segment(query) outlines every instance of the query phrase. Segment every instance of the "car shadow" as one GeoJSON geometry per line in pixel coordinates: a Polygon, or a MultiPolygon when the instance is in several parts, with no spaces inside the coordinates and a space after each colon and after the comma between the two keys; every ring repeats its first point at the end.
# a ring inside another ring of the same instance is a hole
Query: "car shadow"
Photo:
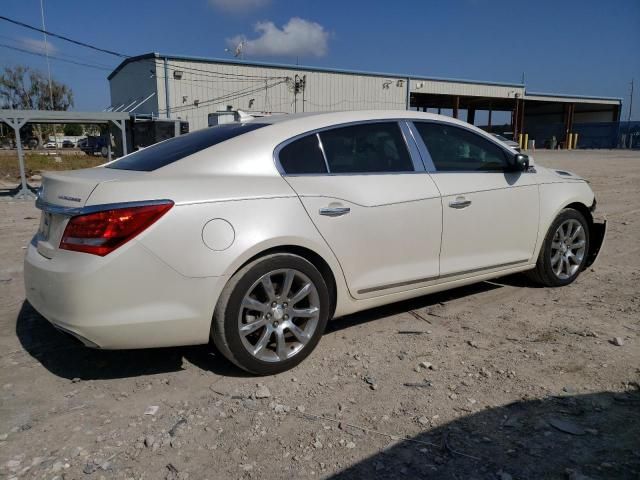
{"type": "Polygon", "coordinates": [[[23,348],[44,367],[53,374],[66,379],[101,380],[142,376],[163,373],[177,372],[185,369],[184,361],[190,362],[200,368],[223,376],[236,377],[245,377],[249,375],[232,364],[208,345],[134,350],[103,350],[88,348],[71,336],[56,329],[30,305],[28,301],[24,301],[16,320],[16,334],[23,348]]]}
{"type": "MultiPolygon", "coordinates": [[[[186,361],[200,368],[222,376],[245,378],[252,376],[231,363],[211,345],[132,350],[103,350],[88,348],[71,336],[56,329],[25,300],[18,315],[16,323],[16,334],[23,348],[35,359],[54,375],[67,379],[100,380],[139,376],[182,371],[186,361]]],[[[502,286],[493,282],[482,282],[475,284],[367,310],[333,320],[327,326],[325,335],[331,335],[346,329],[408,311],[419,312],[448,301],[492,290],[502,286]]]]}
{"type": "Polygon", "coordinates": [[[382,479],[475,479],[480,480],[531,479],[571,479],[575,480],[616,479],[640,479],[640,394],[637,388],[623,393],[604,392],[515,402],[507,405],[480,411],[391,444],[385,449],[329,477],[335,480],[371,478],[382,479]]]}
{"type": "Polygon", "coordinates": [[[338,332],[345,329],[391,316],[407,312],[415,312],[424,318],[429,318],[421,314],[427,312],[425,310],[449,301],[500,288],[503,286],[494,282],[481,282],[441,292],[435,293],[374,308],[352,314],[332,320],[328,325],[325,331],[325,335],[338,332]]]}

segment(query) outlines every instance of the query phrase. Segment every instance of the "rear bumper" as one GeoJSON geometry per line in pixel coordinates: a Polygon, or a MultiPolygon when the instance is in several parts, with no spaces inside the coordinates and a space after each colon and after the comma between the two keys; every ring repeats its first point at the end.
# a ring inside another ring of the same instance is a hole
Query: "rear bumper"
{"type": "Polygon", "coordinates": [[[208,342],[212,315],[218,297],[226,281],[225,277],[190,278],[177,273],[135,240],[104,258],[77,252],[59,251],[52,260],[42,256],[32,243],[28,247],[24,264],[25,287],[27,299],[33,307],[56,327],[74,336],[88,346],[109,349],[142,348],[202,344],[208,342]]]}

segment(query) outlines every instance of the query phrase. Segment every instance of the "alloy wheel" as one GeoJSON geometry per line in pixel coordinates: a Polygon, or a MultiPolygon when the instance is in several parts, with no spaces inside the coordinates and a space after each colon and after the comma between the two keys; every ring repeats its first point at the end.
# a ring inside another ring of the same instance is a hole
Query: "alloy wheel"
{"type": "Polygon", "coordinates": [[[294,269],[281,269],[266,273],[253,283],[244,296],[241,305],[238,320],[238,329],[243,346],[253,357],[266,362],[281,362],[293,357],[310,341],[318,325],[320,310],[320,299],[316,285],[303,273],[294,269]]]}
{"type": "Polygon", "coordinates": [[[574,276],[578,271],[582,264],[586,249],[586,233],[582,223],[575,219],[568,219],[559,225],[553,237],[551,245],[551,265],[554,275],[561,280],[565,280],[574,276]]]}

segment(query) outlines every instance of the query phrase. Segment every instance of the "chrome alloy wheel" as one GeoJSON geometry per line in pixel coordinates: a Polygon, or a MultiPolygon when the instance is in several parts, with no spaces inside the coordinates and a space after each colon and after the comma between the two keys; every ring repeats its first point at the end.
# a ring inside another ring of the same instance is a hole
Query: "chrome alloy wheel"
{"type": "Polygon", "coordinates": [[[280,362],[295,356],[311,339],[318,325],[320,309],[320,300],[316,286],[304,273],[294,269],[273,270],[259,278],[249,289],[243,298],[238,319],[238,327],[242,343],[250,354],[261,361],[270,362],[280,362]]]}
{"type": "Polygon", "coordinates": [[[577,219],[569,219],[561,223],[554,234],[551,245],[551,266],[554,274],[561,280],[565,280],[576,274],[582,263],[585,254],[586,246],[586,234],[583,226],[577,219]]]}

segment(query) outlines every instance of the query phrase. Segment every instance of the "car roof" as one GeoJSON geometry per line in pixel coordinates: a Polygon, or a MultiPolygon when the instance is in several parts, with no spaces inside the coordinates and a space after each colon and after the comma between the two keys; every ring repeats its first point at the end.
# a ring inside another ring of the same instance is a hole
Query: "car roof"
{"type": "Polygon", "coordinates": [[[283,140],[287,137],[292,137],[316,130],[348,123],[365,121],[406,119],[411,120],[429,120],[449,123],[474,130],[483,135],[489,137],[486,132],[464,121],[450,117],[431,113],[408,110],[359,110],[355,111],[311,112],[260,117],[249,121],[256,122],[270,125],[269,132],[274,135],[281,136],[283,140]]]}

